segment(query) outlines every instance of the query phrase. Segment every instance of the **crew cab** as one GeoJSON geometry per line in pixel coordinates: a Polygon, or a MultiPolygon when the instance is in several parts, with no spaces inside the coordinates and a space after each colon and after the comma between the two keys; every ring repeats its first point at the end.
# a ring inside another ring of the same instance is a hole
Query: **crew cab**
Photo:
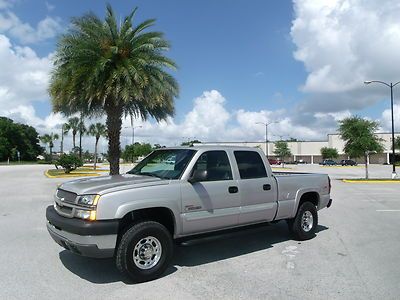
{"type": "Polygon", "coordinates": [[[196,146],[192,147],[164,148],[154,151],[145,158],[126,174],[82,179],[67,182],[58,187],[54,197],[54,204],[46,208],[47,228],[52,238],[63,247],[77,254],[98,258],[115,257],[117,268],[136,282],[152,280],[160,276],[167,268],[173,255],[173,240],[230,228],[271,221],[286,220],[290,231],[296,240],[306,240],[314,237],[318,219],[317,211],[331,205],[330,192],[330,180],[327,175],[299,173],[273,173],[267,159],[261,150],[256,148],[223,146],[196,146]]]}

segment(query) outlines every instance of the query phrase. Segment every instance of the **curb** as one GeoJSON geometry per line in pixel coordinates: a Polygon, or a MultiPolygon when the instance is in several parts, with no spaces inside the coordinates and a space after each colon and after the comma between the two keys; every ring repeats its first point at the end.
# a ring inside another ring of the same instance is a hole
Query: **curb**
{"type": "Polygon", "coordinates": [[[82,174],[71,174],[59,175],[53,176],[55,175],[51,175],[47,172],[50,170],[46,170],[44,173],[44,175],[48,178],[68,178],[85,177],[93,177],[102,175],[100,174],[96,173],[88,174],[90,173],[82,174]]]}
{"type": "Polygon", "coordinates": [[[400,184],[400,180],[366,180],[356,180],[346,179],[342,179],[343,182],[348,183],[373,183],[371,184],[380,183],[387,183],[396,184],[400,184]]]}

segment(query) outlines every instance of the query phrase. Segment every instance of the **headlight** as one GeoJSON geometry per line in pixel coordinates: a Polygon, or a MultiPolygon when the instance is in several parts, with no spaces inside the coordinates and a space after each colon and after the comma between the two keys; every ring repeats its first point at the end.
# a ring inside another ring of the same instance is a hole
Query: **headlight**
{"type": "Polygon", "coordinates": [[[75,217],[87,220],[96,220],[96,211],[94,210],[86,210],[76,209],[75,212],[75,217]]]}
{"type": "Polygon", "coordinates": [[[100,195],[83,195],[79,197],[77,203],[78,205],[87,206],[96,206],[100,197],[100,195]]]}

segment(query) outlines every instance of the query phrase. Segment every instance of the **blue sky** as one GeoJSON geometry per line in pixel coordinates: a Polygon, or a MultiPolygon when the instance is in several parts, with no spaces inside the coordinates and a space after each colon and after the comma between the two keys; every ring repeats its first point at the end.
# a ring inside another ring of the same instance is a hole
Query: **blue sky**
{"type": "MultiPolygon", "coordinates": [[[[247,141],[263,140],[264,129],[255,122],[280,121],[272,126],[270,139],[276,139],[278,135],[309,140],[323,139],[336,130],[337,121],[354,113],[381,122],[382,131],[388,131],[388,90],[378,86],[363,86],[364,79],[400,80],[400,75],[395,64],[400,59],[395,57],[400,49],[398,17],[400,9],[391,7],[391,1],[384,1],[389,5],[376,5],[373,0],[300,1],[230,1],[226,0],[180,1],[143,0],[139,1],[110,1],[115,11],[123,17],[138,5],[137,22],[150,18],[158,19],[153,29],[163,31],[173,47],[168,54],[180,66],[175,75],[181,87],[180,97],[176,101],[176,116],[159,125],[152,121],[135,120],[138,140],[167,144],[194,137],[206,141],[228,140],[247,141]],[[375,30],[365,33],[369,25],[375,30]]],[[[54,51],[58,35],[63,33],[69,25],[70,18],[91,11],[104,17],[106,1],[56,1],[0,0],[0,58],[5,67],[0,75],[0,97],[0,114],[34,125],[42,132],[56,131],[64,120],[62,116],[52,114],[46,88],[51,67],[51,56],[54,51]]],[[[123,136],[129,137],[129,129],[123,129],[123,136]]],[[[400,106],[396,105],[396,116],[400,115],[400,106]]],[[[129,120],[125,120],[124,127],[129,126],[129,120]]]]}

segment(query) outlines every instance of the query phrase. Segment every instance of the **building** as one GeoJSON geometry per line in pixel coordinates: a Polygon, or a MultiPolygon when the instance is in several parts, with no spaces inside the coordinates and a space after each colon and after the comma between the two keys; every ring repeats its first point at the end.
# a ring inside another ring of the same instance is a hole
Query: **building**
{"type": "MultiPolygon", "coordinates": [[[[349,158],[343,151],[345,142],[341,139],[339,134],[327,134],[327,141],[288,141],[288,146],[293,156],[285,159],[287,162],[299,161],[301,160],[306,163],[317,164],[322,161],[322,157],[320,151],[322,147],[336,148],[339,153],[338,161],[349,158]]],[[[385,149],[383,153],[378,153],[370,154],[369,159],[369,163],[376,164],[390,164],[392,160],[392,152],[391,148],[392,142],[391,133],[377,133],[377,137],[381,138],[385,149]]],[[[204,144],[209,144],[232,145],[239,146],[260,147],[266,154],[266,146],[265,142],[219,142],[207,143],[201,143],[204,144]]],[[[268,142],[268,158],[277,158],[274,154],[274,148],[275,150],[274,142],[268,142]]],[[[396,161],[400,161],[400,155],[399,150],[397,150],[396,157],[396,161]]],[[[364,158],[354,158],[359,163],[364,163],[364,158]]],[[[395,133],[395,138],[400,136],[400,133],[395,133]]]]}

